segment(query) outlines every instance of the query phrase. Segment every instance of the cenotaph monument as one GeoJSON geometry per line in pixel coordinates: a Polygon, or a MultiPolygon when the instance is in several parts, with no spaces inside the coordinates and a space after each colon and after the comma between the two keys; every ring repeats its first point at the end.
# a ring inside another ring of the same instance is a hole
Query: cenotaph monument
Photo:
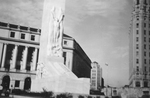
{"type": "Polygon", "coordinates": [[[47,91],[59,92],[63,93],[65,92],[72,93],[85,94],[89,94],[90,86],[90,79],[86,78],[79,78],[69,69],[64,64],[64,60],[62,55],[63,51],[62,45],[64,29],[63,27],[63,23],[65,14],[65,0],[45,0],[44,3],[43,15],[42,22],[42,28],[40,40],[39,57],[38,63],[37,67],[36,78],[32,80],[31,89],[32,92],[42,92],[46,90],[47,91]]]}

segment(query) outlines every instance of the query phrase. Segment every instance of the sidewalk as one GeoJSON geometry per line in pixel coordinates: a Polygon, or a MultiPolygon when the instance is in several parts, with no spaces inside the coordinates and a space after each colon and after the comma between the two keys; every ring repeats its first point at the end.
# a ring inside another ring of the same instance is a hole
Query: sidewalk
{"type": "Polygon", "coordinates": [[[12,95],[12,94],[8,97],[1,97],[4,98],[43,98],[41,97],[33,97],[20,95],[12,95]]]}

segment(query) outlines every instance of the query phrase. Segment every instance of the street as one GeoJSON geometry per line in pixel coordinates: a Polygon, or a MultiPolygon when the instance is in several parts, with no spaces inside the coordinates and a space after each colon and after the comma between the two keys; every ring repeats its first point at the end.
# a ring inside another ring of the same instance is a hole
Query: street
{"type": "Polygon", "coordinates": [[[33,97],[27,96],[15,95],[10,95],[9,97],[1,96],[0,97],[1,98],[42,98],[40,97],[33,97]]]}

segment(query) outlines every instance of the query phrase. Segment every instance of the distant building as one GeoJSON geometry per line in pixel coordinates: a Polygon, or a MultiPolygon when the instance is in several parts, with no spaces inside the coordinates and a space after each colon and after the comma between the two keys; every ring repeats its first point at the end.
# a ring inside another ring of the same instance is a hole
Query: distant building
{"type": "Polygon", "coordinates": [[[129,46],[129,86],[131,87],[135,87],[139,88],[142,87],[146,88],[150,88],[150,10],[150,0],[133,0],[133,11],[132,15],[131,28],[129,36],[130,43],[129,46]]]}
{"type": "MultiPolygon", "coordinates": [[[[32,79],[35,78],[37,67],[39,51],[40,34],[41,30],[40,29],[23,26],[1,22],[0,23],[0,84],[3,84],[4,88],[8,88],[19,89],[30,90],[32,79]]],[[[64,64],[71,70],[79,77],[85,77],[90,78],[91,62],[89,58],[80,46],[73,38],[69,36],[64,34],[63,37],[63,50],[64,64]]],[[[47,47],[42,47],[45,48],[47,47]]]]}
{"type": "Polygon", "coordinates": [[[99,90],[103,87],[104,83],[104,81],[102,77],[102,69],[98,63],[96,62],[92,62],[94,63],[91,63],[92,68],[91,71],[91,90],[99,90]]]}
{"type": "Polygon", "coordinates": [[[63,50],[64,64],[74,73],[80,78],[81,77],[90,78],[91,66],[91,61],[89,57],[88,57],[84,51],[77,42],[73,38],[69,36],[64,34],[63,41],[63,50]]]}

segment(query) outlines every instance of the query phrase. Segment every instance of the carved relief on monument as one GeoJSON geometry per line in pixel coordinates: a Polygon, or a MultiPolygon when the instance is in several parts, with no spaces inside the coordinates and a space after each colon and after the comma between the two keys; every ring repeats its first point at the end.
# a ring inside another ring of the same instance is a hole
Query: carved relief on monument
{"type": "Polygon", "coordinates": [[[50,24],[49,27],[51,30],[49,30],[48,41],[47,51],[47,55],[54,56],[62,57],[62,44],[63,30],[64,32],[63,27],[63,23],[64,15],[62,9],[60,8],[53,7],[50,13],[51,13],[51,23],[48,24],[50,24]]]}

